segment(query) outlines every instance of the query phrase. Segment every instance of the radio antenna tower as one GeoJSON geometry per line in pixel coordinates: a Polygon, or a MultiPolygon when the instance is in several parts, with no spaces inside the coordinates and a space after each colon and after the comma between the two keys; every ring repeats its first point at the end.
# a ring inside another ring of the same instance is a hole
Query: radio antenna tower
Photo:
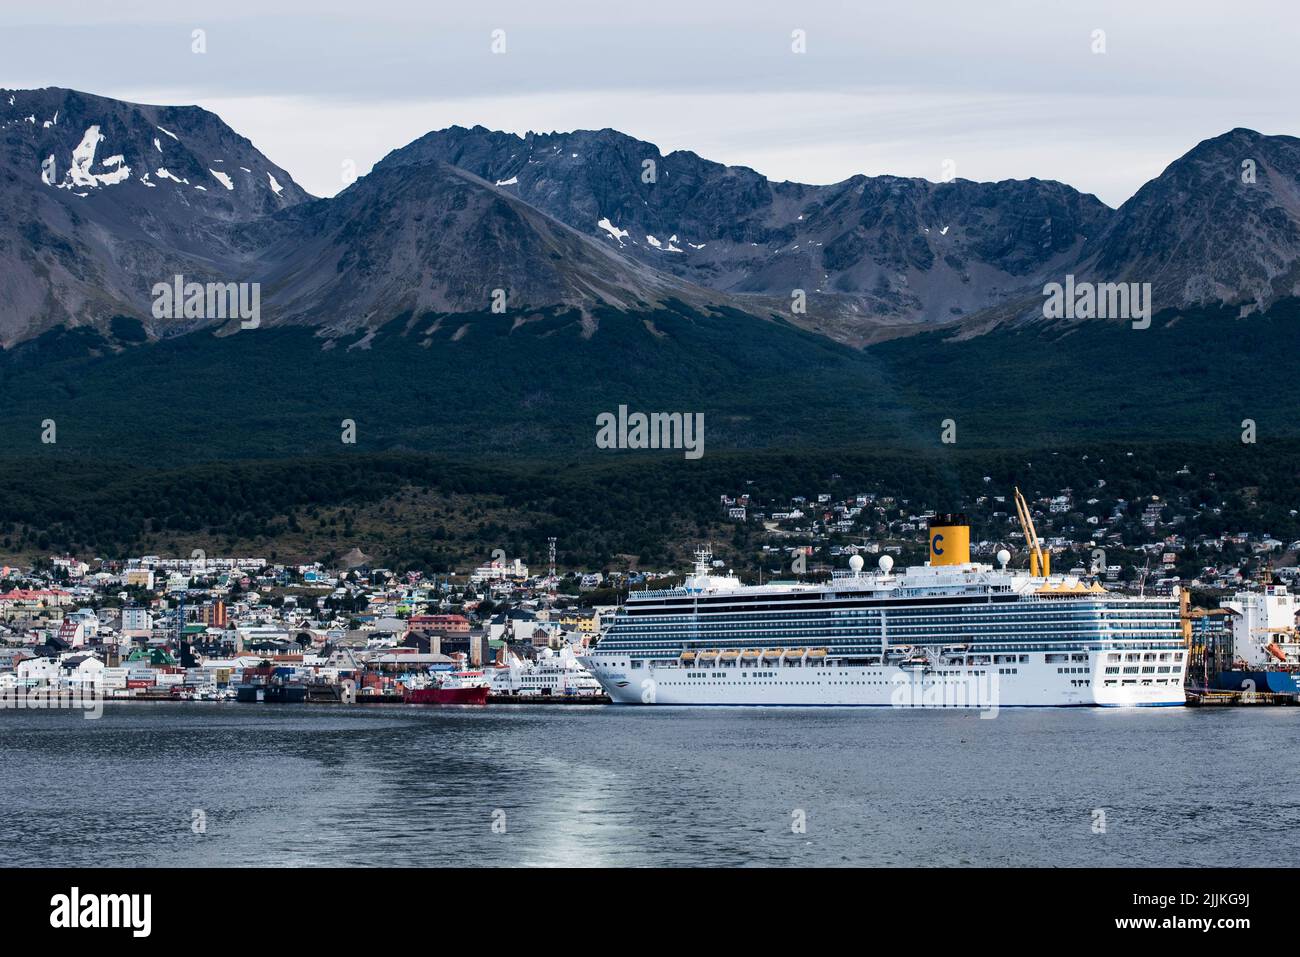
{"type": "Polygon", "coordinates": [[[173,626],[174,638],[178,647],[184,638],[186,623],[186,591],[182,591],[179,596],[176,607],[174,611],[174,622],[173,626]]]}
{"type": "Polygon", "coordinates": [[[553,584],[556,579],[556,537],[548,537],[549,576],[553,584]]]}

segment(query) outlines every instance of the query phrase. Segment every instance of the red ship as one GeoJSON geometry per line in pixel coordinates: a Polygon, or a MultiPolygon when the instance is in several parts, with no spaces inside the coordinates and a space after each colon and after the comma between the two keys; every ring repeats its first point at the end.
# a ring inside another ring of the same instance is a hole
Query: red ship
{"type": "Polygon", "coordinates": [[[481,671],[462,671],[441,674],[434,677],[433,683],[428,686],[409,690],[404,696],[405,703],[416,704],[457,705],[486,705],[491,684],[481,671]]]}

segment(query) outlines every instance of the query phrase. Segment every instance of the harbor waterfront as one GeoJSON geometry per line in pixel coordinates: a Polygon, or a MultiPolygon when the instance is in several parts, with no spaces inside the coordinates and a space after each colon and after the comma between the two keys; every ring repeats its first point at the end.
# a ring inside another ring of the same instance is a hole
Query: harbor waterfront
{"type": "Polygon", "coordinates": [[[245,707],[232,703],[109,703],[101,720],[85,721],[76,711],[22,711],[5,714],[0,744],[0,853],[11,866],[611,865],[1243,866],[1300,864],[1289,824],[1300,810],[1300,764],[1279,759],[1279,744],[1294,736],[1297,713],[1291,708],[1007,710],[987,721],[974,712],[881,709],[552,707],[468,708],[245,707]]]}

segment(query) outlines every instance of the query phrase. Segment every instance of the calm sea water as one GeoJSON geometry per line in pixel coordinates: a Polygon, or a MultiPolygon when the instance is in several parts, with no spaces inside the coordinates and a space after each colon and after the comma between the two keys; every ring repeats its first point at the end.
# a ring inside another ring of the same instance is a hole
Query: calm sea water
{"type": "Polygon", "coordinates": [[[484,709],[133,703],[108,706],[103,719],[87,721],[77,712],[0,712],[0,860],[7,865],[1100,865],[1104,866],[1300,864],[1293,823],[1300,818],[1300,764],[1294,751],[1300,708],[1008,711],[989,721],[974,713],[865,710],[490,706],[484,709]],[[206,818],[206,833],[194,832],[195,810],[206,818]]]}

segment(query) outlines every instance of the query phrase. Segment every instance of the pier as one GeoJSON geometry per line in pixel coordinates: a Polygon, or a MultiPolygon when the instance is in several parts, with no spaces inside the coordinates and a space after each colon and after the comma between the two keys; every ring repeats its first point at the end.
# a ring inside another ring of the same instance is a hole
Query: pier
{"type": "Polygon", "coordinates": [[[1186,689],[1186,704],[1190,707],[1261,706],[1275,706],[1300,705],[1300,695],[1287,693],[1244,691],[1231,691],[1204,689],[1186,689]]]}
{"type": "Polygon", "coordinates": [[[544,705],[606,705],[611,703],[611,699],[607,694],[591,695],[527,695],[489,694],[487,704],[524,705],[539,704],[544,705]]]}

